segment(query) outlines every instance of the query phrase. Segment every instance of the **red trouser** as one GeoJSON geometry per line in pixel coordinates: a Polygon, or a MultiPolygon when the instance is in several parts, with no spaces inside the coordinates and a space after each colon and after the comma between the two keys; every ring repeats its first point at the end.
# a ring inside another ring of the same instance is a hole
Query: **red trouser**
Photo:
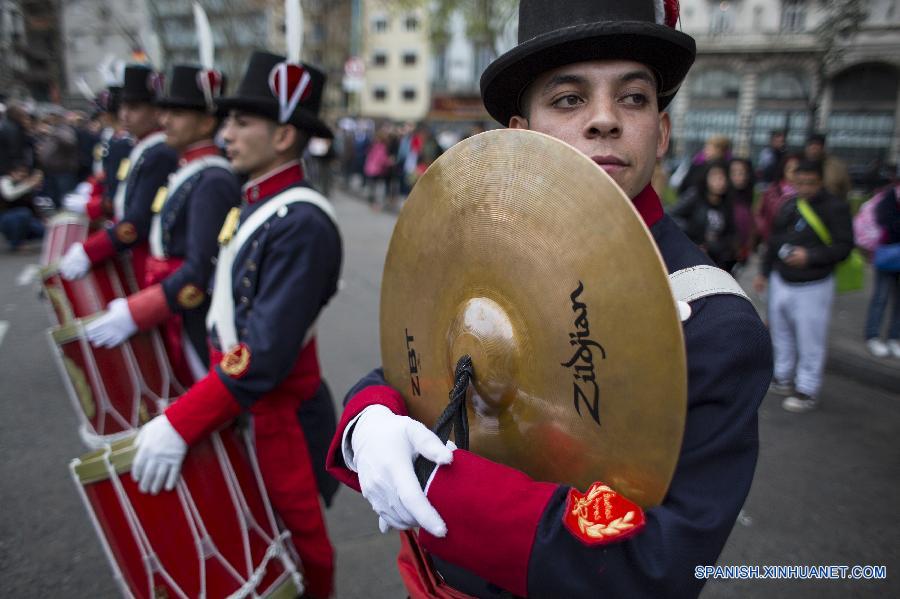
{"type": "MultiPolygon", "coordinates": [[[[291,534],[294,545],[301,559],[307,592],[316,597],[328,597],[333,591],[334,555],[327,533],[318,494],[314,471],[306,440],[297,417],[297,410],[303,402],[313,397],[321,382],[316,351],[316,342],[314,338],[304,347],[292,372],[276,389],[260,398],[251,408],[256,453],[265,487],[273,507],[291,534]]],[[[211,364],[217,364],[221,359],[222,353],[211,348],[211,364]]]]}
{"type": "MultiPolygon", "coordinates": [[[[196,382],[187,360],[182,333],[183,329],[183,319],[181,314],[175,313],[170,315],[160,326],[163,339],[168,357],[176,378],[186,388],[196,382]]],[[[179,269],[184,262],[184,258],[159,259],[149,255],[145,261],[145,273],[142,288],[146,288],[161,282],[170,275],[179,269]]]]}

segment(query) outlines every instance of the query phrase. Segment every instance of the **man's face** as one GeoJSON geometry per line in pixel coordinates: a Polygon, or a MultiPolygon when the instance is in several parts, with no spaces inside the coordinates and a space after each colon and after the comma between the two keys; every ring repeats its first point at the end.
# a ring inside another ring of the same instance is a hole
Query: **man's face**
{"type": "Polygon", "coordinates": [[[254,176],[258,173],[265,173],[278,159],[278,154],[274,144],[277,128],[267,118],[232,110],[226,120],[221,134],[226,145],[226,154],[236,172],[243,174],[254,176]]]}
{"type": "Polygon", "coordinates": [[[824,145],[817,141],[807,143],[805,152],[807,160],[818,161],[822,160],[824,153],[824,145]]]}
{"type": "Polygon", "coordinates": [[[214,137],[215,117],[196,110],[177,108],[172,108],[162,111],[161,121],[166,137],[166,144],[177,150],[182,151],[193,144],[214,137]]]}
{"type": "Polygon", "coordinates": [[[599,60],[566,65],[544,73],[533,82],[523,96],[523,105],[528,116],[514,116],[509,123],[509,127],[528,129],[551,135],[571,145],[593,160],[611,176],[630,198],[634,198],[649,184],[657,159],[662,158],[668,149],[670,126],[668,115],[658,111],[655,78],[647,66],[636,62],[621,60],[599,60]]]}
{"type": "Polygon", "coordinates": [[[822,178],[817,172],[797,171],[794,176],[794,185],[797,191],[798,196],[805,198],[810,198],[816,195],[822,189],[822,178]]]}
{"type": "Polygon", "coordinates": [[[786,140],[784,134],[776,134],[771,137],[771,147],[777,150],[780,150],[784,148],[786,144],[786,140]]]}
{"type": "Polygon", "coordinates": [[[157,108],[148,103],[141,103],[123,102],[120,107],[119,114],[119,118],[123,127],[133,136],[140,139],[159,128],[159,112],[157,108]]]}

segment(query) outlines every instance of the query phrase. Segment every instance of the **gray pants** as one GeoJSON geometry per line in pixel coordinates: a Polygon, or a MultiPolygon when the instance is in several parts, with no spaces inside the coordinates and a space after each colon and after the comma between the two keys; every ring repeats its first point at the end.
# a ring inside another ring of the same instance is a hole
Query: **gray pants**
{"type": "Polygon", "coordinates": [[[835,292],[834,276],[808,283],[789,283],[784,281],[777,272],[772,272],[770,279],[769,304],[769,324],[774,353],[774,378],[781,382],[793,382],[796,391],[815,397],[818,393],[822,382],[826,353],[828,329],[835,292]]]}

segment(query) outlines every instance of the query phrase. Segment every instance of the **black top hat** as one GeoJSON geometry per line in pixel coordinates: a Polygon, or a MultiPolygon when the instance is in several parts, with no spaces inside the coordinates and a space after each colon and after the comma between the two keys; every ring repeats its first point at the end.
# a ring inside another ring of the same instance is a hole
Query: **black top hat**
{"type": "Polygon", "coordinates": [[[567,64],[598,59],[624,59],[647,64],[658,77],[658,100],[660,111],[667,106],[679,88],[695,58],[696,46],[693,38],[674,29],[678,16],[678,0],[573,0],[563,3],[547,0],[521,0],[519,10],[518,45],[492,62],[481,76],[482,97],[487,111],[504,126],[508,125],[510,118],[522,112],[519,103],[522,93],[533,80],[542,73],[567,64]]]}
{"type": "Polygon", "coordinates": [[[94,101],[97,113],[107,112],[115,115],[118,111],[120,103],[122,90],[122,86],[110,86],[98,94],[94,101]]]}
{"type": "Polygon", "coordinates": [[[278,122],[291,124],[315,137],[333,138],[332,130],[318,117],[325,83],[325,73],[305,63],[289,64],[284,57],[257,50],[251,57],[246,72],[234,96],[223,98],[216,103],[221,112],[235,109],[260,115],[278,122]]]}
{"type": "Polygon", "coordinates": [[[155,103],[162,93],[163,83],[163,76],[146,65],[137,64],[125,66],[121,98],[121,103],[155,103]]]}
{"type": "Polygon", "coordinates": [[[156,102],[158,106],[168,108],[185,108],[213,112],[215,108],[215,103],[222,95],[225,85],[225,76],[217,70],[207,70],[198,66],[186,65],[175,65],[172,69],[171,76],[168,82],[167,94],[156,102]]]}

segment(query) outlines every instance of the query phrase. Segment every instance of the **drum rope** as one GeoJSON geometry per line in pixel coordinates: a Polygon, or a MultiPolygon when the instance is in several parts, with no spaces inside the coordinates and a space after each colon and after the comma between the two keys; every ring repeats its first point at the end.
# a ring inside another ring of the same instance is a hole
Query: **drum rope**
{"type": "MultiPolygon", "coordinates": [[[[449,394],[449,403],[434,425],[433,432],[446,444],[452,432],[457,448],[467,450],[469,446],[469,428],[466,401],[468,389],[474,377],[474,369],[470,355],[464,355],[457,362],[454,375],[454,384],[449,394]]],[[[424,487],[436,464],[420,456],[415,461],[415,471],[420,484],[424,487]]]]}

